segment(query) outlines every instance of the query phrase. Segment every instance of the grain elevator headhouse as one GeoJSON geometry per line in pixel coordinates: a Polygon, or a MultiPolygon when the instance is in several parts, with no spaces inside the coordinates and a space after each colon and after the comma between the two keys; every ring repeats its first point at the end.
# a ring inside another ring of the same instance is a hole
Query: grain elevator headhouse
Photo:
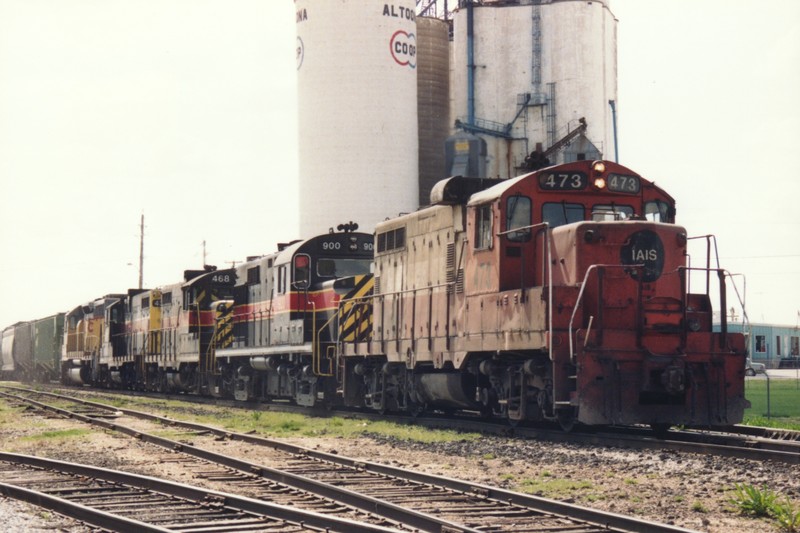
{"type": "Polygon", "coordinates": [[[486,141],[486,177],[508,178],[541,166],[583,159],[613,158],[615,153],[613,123],[614,104],[617,99],[616,20],[609,7],[609,0],[502,0],[479,2],[461,1],[452,13],[453,38],[452,45],[451,113],[457,130],[477,135],[486,141]]]}

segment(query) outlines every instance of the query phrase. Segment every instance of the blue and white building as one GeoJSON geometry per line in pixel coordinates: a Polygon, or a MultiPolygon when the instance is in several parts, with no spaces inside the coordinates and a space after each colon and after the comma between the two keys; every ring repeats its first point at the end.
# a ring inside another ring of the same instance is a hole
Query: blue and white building
{"type": "MultiPolygon", "coordinates": [[[[746,335],[750,356],[753,362],[763,363],[769,368],[794,368],[800,365],[800,326],[793,326],[759,323],[744,324],[740,322],[728,322],[728,328],[729,332],[742,332],[746,335]]],[[[719,324],[714,324],[715,332],[720,330],[719,324]]]]}

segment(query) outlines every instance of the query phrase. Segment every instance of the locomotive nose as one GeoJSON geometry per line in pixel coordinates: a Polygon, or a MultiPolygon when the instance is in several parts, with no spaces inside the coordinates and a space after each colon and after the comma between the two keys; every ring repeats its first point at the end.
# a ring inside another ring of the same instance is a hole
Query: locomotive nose
{"type": "Polygon", "coordinates": [[[656,232],[648,229],[634,232],[629,237],[627,241],[620,249],[620,260],[623,265],[639,265],[642,269],[642,274],[637,270],[631,270],[630,275],[635,279],[641,275],[643,282],[652,282],[659,279],[664,269],[665,263],[665,249],[662,240],[656,232]]]}

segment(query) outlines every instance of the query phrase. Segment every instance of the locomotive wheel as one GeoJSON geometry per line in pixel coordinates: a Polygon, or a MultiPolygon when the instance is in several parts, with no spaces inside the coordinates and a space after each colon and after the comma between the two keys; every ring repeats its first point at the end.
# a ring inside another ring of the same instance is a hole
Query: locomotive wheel
{"type": "Polygon", "coordinates": [[[665,439],[672,424],[664,423],[651,423],[650,426],[656,438],[661,439],[665,439]]]}
{"type": "Polygon", "coordinates": [[[414,403],[409,403],[407,410],[408,414],[414,418],[421,416],[426,410],[426,404],[413,402],[414,403]]]}
{"type": "Polygon", "coordinates": [[[576,423],[576,412],[573,406],[568,408],[564,408],[556,410],[556,417],[560,426],[565,432],[569,432],[573,430],[576,423]]]}

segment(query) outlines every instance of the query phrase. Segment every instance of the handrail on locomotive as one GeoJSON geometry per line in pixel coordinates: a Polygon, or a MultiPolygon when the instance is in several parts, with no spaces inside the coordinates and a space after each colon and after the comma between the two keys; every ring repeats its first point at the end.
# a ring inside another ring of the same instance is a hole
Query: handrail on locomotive
{"type": "MultiPolygon", "coordinates": [[[[575,364],[577,355],[573,343],[573,326],[576,315],[582,301],[585,290],[591,274],[596,271],[600,273],[606,268],[617,268],[633,270],[639,270],[645,266],[640,264],[628,265],[594,264],[588,267],[583,280],[581,283],[577,298],[571,314],[568,327],[569,349],[570,359],[571,363],[575,364]]],[[[585,337],[585,341],[588,341],[590,330],[595,316],[590,316],[588,328],[585,337]]],[[[598,283],[600,283],[601,274],[598,274],[598,283]]],[[[642,284],[640,279],[639,284],[642,284]]]]}
{"type": "MultiPolygon", "coordinates": [[[[742,330],[747,337],[750,328],[749,321],[749,317],[746,310],[746,276],[742,273],[732,273],[720,267],[720,263],[718,247],[716,236],[712,234],[707,234],[687,238],[687,240],[696,240],[705,239],[706,243],[706,291],[710,292],[710,272],[713,270],[722,270],[725,276],[731,279],[731,283],[742,311],[742,330]],[[743,280],[743,290],[744,294],[740,293],[739,288],[734,279],[740,275],[743,280]],[[713,257],[716,263],[716,269],[712,269],[711,265],[712,255],[712,244],[714,253],[713,257]]],[[[720,307],[720,324],[723,331],[727,331],[727,304],[720,307]]],[[[691,256],[687,253],[689,265],[688,270],[696,270],[691,267],[691,256]]],[[[687,285],[687,292],[691,292],[691,276],[687,285]]]]}

